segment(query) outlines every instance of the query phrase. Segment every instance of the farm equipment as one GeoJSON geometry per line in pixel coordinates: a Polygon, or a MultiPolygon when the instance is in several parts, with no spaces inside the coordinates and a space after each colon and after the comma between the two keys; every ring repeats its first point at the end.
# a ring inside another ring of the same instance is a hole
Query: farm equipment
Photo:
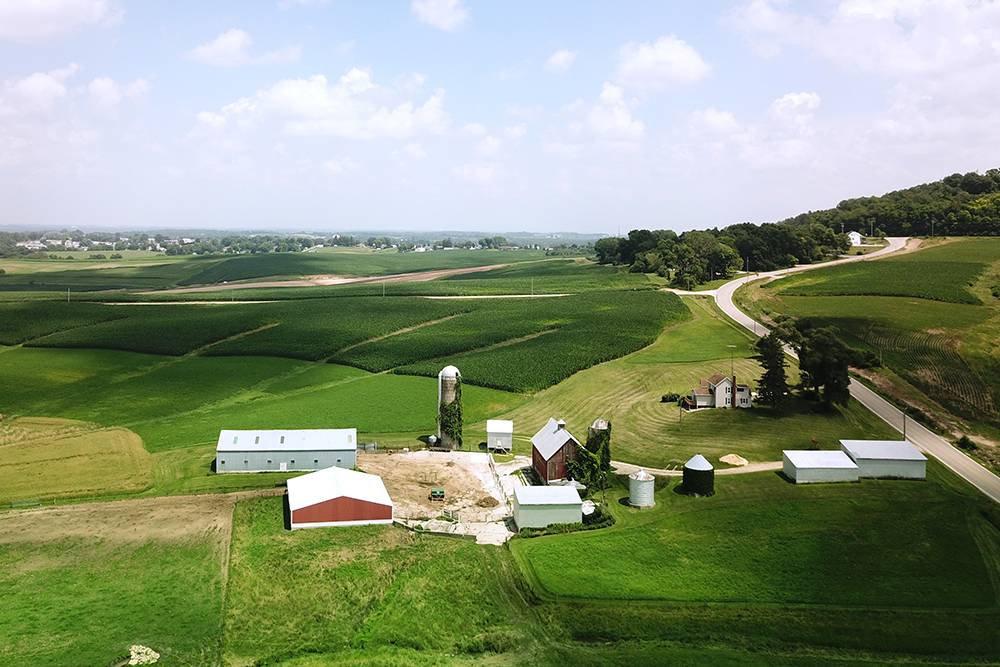
{"type": "Polygon", "coordinates": [[[429,500],[434,501],[445,501],[445,492],[443,488],[432,488],[429,496],[429,500]]]}

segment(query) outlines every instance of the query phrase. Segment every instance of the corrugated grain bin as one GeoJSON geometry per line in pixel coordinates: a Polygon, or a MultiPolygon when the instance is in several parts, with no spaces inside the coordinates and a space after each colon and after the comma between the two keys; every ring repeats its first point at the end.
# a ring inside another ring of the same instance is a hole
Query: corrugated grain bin
{"type": "Polygon", "coordinates": [[[629,504],[634,507],[644,509],[653,507],[655,503],[654,496],[654,489],[655,481],[653,476],[641,468],[629,476],[629,504]]]}
{"type": "Polygon", "coordinates": [[[685,465],[683,471],[683,480],[682,487],[685,494],[697,497],[705,497],[714,495],[714,468],[702,455],[698,454],[691,458],[685,465]]]}

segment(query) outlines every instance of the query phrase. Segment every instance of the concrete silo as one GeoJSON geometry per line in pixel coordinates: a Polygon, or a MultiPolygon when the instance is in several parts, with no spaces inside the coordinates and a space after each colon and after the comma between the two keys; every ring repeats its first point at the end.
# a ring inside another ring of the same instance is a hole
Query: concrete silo
{"type": "Polygon", "coordinates": [[[655,503],[654,496],[654,487],[655,481],[653,476],[641,468],[629,476],[629,505],[641,509],[645,509],[653,507],[655,503]]]}
{"type": "Polygon", "coordinates": [[[439,440],[438,447],[444,449],[457,449],[462,443],[461,374],[455,366],[449,365],[442,369],[438,376],[438,436],[439,440]]]}
{"type": "Polygon", "coordinates": [[[705,497],[714,495],[714,467],[702,455],[697,454],[686,463],[683,470],[683,478],[682,487],[685,494],[697,497],[705,497]]]}

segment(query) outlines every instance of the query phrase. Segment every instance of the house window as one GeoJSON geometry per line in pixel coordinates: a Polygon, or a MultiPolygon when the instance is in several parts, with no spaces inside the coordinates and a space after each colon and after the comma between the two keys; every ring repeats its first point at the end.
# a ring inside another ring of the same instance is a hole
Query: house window
{"type": "Polygon", "coordinates": [[[747,402],[748,402],[746,398],[741,398],[741,404],[747,404],[747,402]]]}
{"type": "Polygon", "coordinates": [[[234,436],[233,441],[234,446],[238,441],[238,436],[234,436]]]}
{"type": "Polygon", "coordinates": [[[281,436],[280,439],[280,444],[284,444],[285,440],[285,436],[281,436]]]}
{"type": "Polygon", "coordinates": [[[731,394],[732,388],[731,386],[727,386],[726,389],[726,394],[731,394]]]}
{"type": "Polygon", "coordinates": [[[732,401],[732,399],[728,397],[726,399],[726,406],[731,405],[732,401]]]}
{"type": "Polygon", "coordinates": [[[260,437],[256,435],[254,444],[259,444],[259,441],[260,437]]]}

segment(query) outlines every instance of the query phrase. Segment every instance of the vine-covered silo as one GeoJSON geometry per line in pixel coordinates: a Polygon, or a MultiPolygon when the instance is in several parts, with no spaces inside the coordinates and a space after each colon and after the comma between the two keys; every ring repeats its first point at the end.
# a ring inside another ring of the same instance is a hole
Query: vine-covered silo
{"type": "Polygon", "coordinates": [[[462,427],[463,423],[461,399],[461,374],[455,366],[449,365],[440,371],[438,378],[438,447],[444,449],[456,449],[462,445],[462,427]]]}

